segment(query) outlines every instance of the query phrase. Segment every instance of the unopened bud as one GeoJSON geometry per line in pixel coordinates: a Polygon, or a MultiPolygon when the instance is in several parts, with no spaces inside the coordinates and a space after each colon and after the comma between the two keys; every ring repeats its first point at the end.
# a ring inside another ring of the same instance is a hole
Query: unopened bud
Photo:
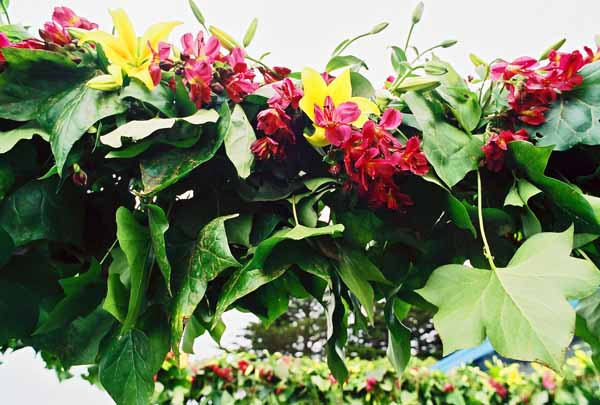
{"type": "Polygon", "coordinates": [[[220,42],[222,46],[230,51],[239,46],[239,44],[230,35],[226,33],[222,30],[214,26],[210,26],[209,29],[210,33],[216,37],[220,42]]]}
{"type": "Polygon", "coordinates": [[[459,42],[456,40],[445,40],[439,45],[443,48],[448,48],[453,46],[459,42]]]}
{"type": "Polygon", "coordinates": [[[369,33],[369,34],[373,35],[378,33],[382,31],[388,27],[389,23],[387,22],[382,22],[373,27],[369,33]]]}
{"type": "Polygon", "coordinates": [[[421,19],[423,14],[424,8],[424,4],[423,2],[419,2],[414,9],[412,15],[412,22],[413,24],[417,24],[421,19]]]}
{"type": "Polygon", "coordinates": [[[396,89],[402,91],[419,91],[432,90],[440,85],[440,80],[429,77],[409,77],[404,80],[396,89]]]}
{"type": "Polygon", "coordinates": [[[543,60],[547,59],[551,52],[560,49],[565,42],[566,42],[566,38],[562,38],[562,39],[553,44],[546,49],[542,54],[539,59],[539,60],[543,60]]]}

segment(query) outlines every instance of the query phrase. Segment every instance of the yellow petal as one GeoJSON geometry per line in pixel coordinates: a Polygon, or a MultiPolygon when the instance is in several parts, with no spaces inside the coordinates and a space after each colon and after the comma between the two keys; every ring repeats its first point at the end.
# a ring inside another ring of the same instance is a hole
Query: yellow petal
{"type": "Polygon", "coordinates": [[[104,91],[113,91],[118,89],[122,87],[123,81],[122,72],[120,67],[116,65],[110,65],[108,68],[109,74],[100,75],[90,80],[86,84],[87,86],[93,89],[104,91]]]}
{"type": "Polygon", "coordinates": [[[325,132],[324,128],[320,127],[315,127],[315,131],[313,135],[309,136],[305,135],[305,137],[310,144],[317,147],[322,147],[326,146],[330,144],[329,142],[325,136],[325,132]]]}
{"type": "Polygon", "coordinates": [[[375,115],[380,116],[380,111],[376,104],[370,100],[366,98],[360,97],[351,97],[348,101],[356,103],[361,111],[361,116],[354,122],[352,124],[357,127],[361,128],[368,119],[369,115],[375,115]]]}
{"type": "Polygon", "coordinates": [[[111,62],[119,65],[123,65],[131,61],[131,56],[128,49],[123,46],[123,44],[110,34],[102,31],[89,31],[80,41],[81,43],[88,42],[95,42],[101,45],[107,57],[111,62]]]}
{"type": "Polygon", "coordinates": [[[131,22],[129,18],[123,9],[116,9],[110,11],[113,21],[114,26],[117,33],[119,42],[128,50],[131,56],[135,57],[137,49],[137,38],[131,22]]]}
{"type": "Polygon", "coordinates": [[[330,83],[327,89],[327,95],[331,96],[333,101],[336,106],[340,104],[349,100],[352,96],[352,91],[350,75],[350,70],[346,70],[330,83]]]}
{"type": "Polygon", "coordinates": [[[182,24],[182,22],[176,21],[171,22],[167,22],[155,24],[148,28],[144,34],[141,41],[140,45],[141,49],[139,55],[140,61],[151,57],[151,52],[148,46],[148,41],[155,50],[156,50],[159,42],[167,39],[173,29],[177,26],[182,24]]]}
{"type": "Polygon", "coordinates": [[[299,104],[300,108],[308,115],[310,119],[314,121],[314,105],[316,104],[322,106],[327,93],[327,85],[319,73],[313,69],[309,68],[302,69],[301,77],[304,93],[304,95],[299,104]]]}
{"type": "Polygon", "coordinates": [[[152,90],[155,86],[149,71],[149,64],[144,64],[146,65],[133,68],[125,69],[129,77],[136,78],[145,84],[148,89],[152,90]]]}

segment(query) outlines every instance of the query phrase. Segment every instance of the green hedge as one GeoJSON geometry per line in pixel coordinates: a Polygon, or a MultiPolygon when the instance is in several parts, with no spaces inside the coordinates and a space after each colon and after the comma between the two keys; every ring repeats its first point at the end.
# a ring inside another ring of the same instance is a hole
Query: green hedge
{"type": "Polygon", "coordinates": [[[158,404],[184,404],[191,399],[203,404],[415,404],[571,404],[578,405],[600,403],[600,379],[590,358],[583,350],[576,350],[573,356],[568,359],[560,376],[540,365],[505,364],[497,359],[487,362],[487,373],[473,366],[463,366],[447,374],[428,368],[434,361],[413,361],[400,379],[385,358],[374,361],[348,360],[350,375],[343,386],[332,377],[325,363],[307,358],[296,358],[275,354],[262,361],[249,354],[230,355],[198,363],[185,362],[178,368],[173,357],[168,357],[156,377],[156,388],[154,402],[158,404]]]}

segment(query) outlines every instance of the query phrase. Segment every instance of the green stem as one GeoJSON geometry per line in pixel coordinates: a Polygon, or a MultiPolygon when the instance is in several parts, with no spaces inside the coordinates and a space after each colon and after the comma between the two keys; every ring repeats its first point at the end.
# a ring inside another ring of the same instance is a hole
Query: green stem
{"type": "Polygon", "coordinates": [[[370,33],[366,33],[357,36],[351,39],[334,54],[333,56],[338,56],[347,48],[353,43],[358,40],[364,37],[371,35],[370,33]]]}
{"type": "Polygon", "coordinates": [[[415,63],[417,61],[426,54],[438,48],[443,47],[441,46],[443,45],[439,44],[428,48],[422,52],[418,53],[416,57],[412,60],[411,64],[415,63]]]}
{"type": "Polygon", "coordinates": [[[114,248],[116,245],[118,241],[118,239],[117,237],[104,256],[101,260],[99,264],[102,265],[103,263],[108,257],[110,253],[114,248]]]}
{"type": "Polygon", "coordinates": [[[479,170],[477,172],[478,200],[478,216],[480,232],[482,237],[483,245],[483,252],[489,263],[492,270],[496,270],[496,268],[486,235],[484,227],[483,218],[483,198],[482,189],[481,176],[479,170]]]}
{"type": "Polygon", "coordinates": [[[415,25],[416,24],[412,23],[409,30],[404,47],[404,50],[405,54],[409,45],[410,41],[415,25]]]}
{"type": "Polygon", "coordinates": [[[295,223],[295,224],[297,227],[299,223],[296,208],[296,204],[295,195],[292,195],[292,210],[295,223]]]}
{"type": "Polygon", "coordinates": [[[5,4],[3,0],[0,0],[0,4],[2,8],[3,13],[6,17],[7,23],[10,24],[11,24],[10,16],[9,15],[5,4]]]}
{"type": "Polygon", "coordinates": [[[248,55],[244,56],[249,60],[261,66],[270,72],[271,74],[280,79],[283,79],[283,77],[272,69],[267,65],[263,62],[258,59],[252,57],[248,55]]]}
{"type": "Polygon", "coordinates": [[[414,67],[410,67],[407,72],[403,75],[397,78],[396,79],[392,84],[388,90],[392,93],[403,83],[405,79],[409,77],[411,73],[418,69],[423,68],[423,65],[419,65],[414,67]]]}

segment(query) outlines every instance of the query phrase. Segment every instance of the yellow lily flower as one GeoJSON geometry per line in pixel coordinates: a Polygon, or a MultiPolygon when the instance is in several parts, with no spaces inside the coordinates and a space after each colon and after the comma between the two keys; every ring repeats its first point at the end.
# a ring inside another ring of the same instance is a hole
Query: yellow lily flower
{"type": "Polygon", "coordinates": [[[182,23],[177,21],[160,23],[150,26],[141,38],[136,36],[132,23],[123,9],[110,10],[117,36],[101,31],[90,31],[81,39],[81,43],[92,41],[101,44],[104,51],[111,63],[120,67],[130,77],[134,77],[140,80],[150,89],[155,88],[148,68],[152,62],[152,53],[148,43],[156,50],[159,42],[167,39],[172,29],[182,23]]]}
{"type": "MultiPolygon", "coordinates": [[[[368,119],[368,116],[372,114],[379,115],[380,111],[375,103],[364,97],[352,97],[352,89],[349,70],[345,71],[341,74],[328,85],[318,72],[310,68],[304,68],[301,74],[304,94],[299,103],[300,107],[314,123],[315,121],[314,111],[315,105],[323,108],[326,97],[330,96],[335,106],[348,101],[356,103],[361,112],[359,118],[351,124],[361,128],[368,119]]],[[[315,125],[315,133],[311,136],[306,136],[307,140],[314,146],[322,147],[328,145],[329,143],[325,136],[325,128],[315,125]]]]}
{"type": "Polygon", "coordinates": [[[108,67],[108,74],[101,75],[97,76],[90,80],[86,83],[87,87],[98,90],[105,91],[113,91],[118,89],[122,87],[123,83],[123,79],[121,67],[113,64],[108,67]]]}

